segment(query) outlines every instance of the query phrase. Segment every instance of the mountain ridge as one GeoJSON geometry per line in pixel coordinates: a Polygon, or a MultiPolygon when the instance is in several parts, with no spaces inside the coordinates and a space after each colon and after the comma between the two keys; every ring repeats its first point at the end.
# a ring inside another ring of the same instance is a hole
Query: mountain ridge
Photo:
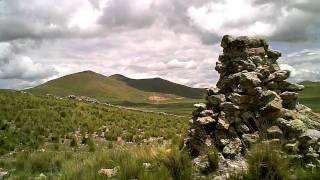
{"type": "Polygon", "coordinates": [[[71,94],[78,95],[89,96],[104,101],[121,101],[125,100],[140,101],[165,100],[182,99],[180,98],[193,99],[197,99],[202,98],[205,89],[193,88],[175,83],[161,78],[139,79],[132,79],[120,74],[115,74],[110,76],[106,76],[89,70],[85,71],[79,72],[67,75],[51,80],[40,85],[26,90],[28,92],[38,95],[53,94],[61,96],[66,96],[71,94]]]}

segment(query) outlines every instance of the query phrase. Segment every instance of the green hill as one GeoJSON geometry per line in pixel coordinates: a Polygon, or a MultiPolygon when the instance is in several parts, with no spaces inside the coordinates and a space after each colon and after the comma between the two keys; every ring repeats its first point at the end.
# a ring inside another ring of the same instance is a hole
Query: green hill
{"type": "Polygon", "coordinates": [[[305,88],[300,94],[299,98],[301,103],[305,105],[306,105],[311,108],[316,112],[320,112],[320,82],[314,82],[306,81],[301,83],[299,83],[305,86],[305,88]]]}
{"type": "Polygon", "coordinates": [[[167,81],[159,78],[151,79],[131,79],[121,75],[114,75],[109,77],[90,71],[83,71],[85,72],[80,72],[49,81],[39,86],[26,90],[28,92],[38,95],[52,94],[60,96],[66,96],[71,94],[87,96],[95,98],[101,101],[116,102],[124,101],[139,102],[152,102],[152,100],[167,101],[188,98],[194,99],[201,98],[204,91],[203,89],[192,88],[167,81]]]}
{"type": "Polygon", "coordinates": [[[155,92],[169,94],[174,94],[178,96],[194,99],[202,98],[204,91],[203,89],[193,88],[192,88],[182,85],[165,80],[160,78],[144,79],[131,79],[121,75],[117,74],[116,75],[110,76],[110,77],[126,83],[128,85],[142,91],[149,92],[155,92]]]}
{"type": "Polygon", "coordinates": [[[8,172],[4,179],[77,179],[82,180],[92,179],[97,180],[110,179],[98,173],[99,169],[121,167],[112,179],[133,179],[137,177],[141,179],[159,179],[156,177],[166,177],[162,179],[171,179],[170,171],[161,160],[170,156],[163,152],[179,152],[177,146],[182,143],[188,128],[188,119],[179,117],[154,113],[149,113],[112,107],[101,104],[84,103],[67,99],[57,99],[53,97],[40,97],[17,91],[9,90],[0,90],[0,173],[8,172]],[[151,170],[144,168],[144,161],[153,165],[151,170]]]}

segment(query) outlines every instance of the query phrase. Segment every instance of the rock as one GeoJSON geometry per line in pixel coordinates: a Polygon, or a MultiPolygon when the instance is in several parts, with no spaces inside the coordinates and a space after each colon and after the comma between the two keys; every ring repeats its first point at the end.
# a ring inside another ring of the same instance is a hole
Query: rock
{"type": "MultiPolygon", "coordinates": [[[[219,58],[215,68],[219,72],[220,76],[216,86],[207,89],[206,100],[205,105],[197,106],[197,110],[193,114],[193,120],[189,129],[186,144],[189,148],[192,155],[196,158],[203,155],[204,150],[214,145],[221,155],[220,159],[224,164],[219,163],[219,170],[230,167],[225,164],[230,164],[238,159],[244,163],[244,154],[253,143],[260,142],[284,147],[291,157],[302,161],[301,157],[309,157],[311,164],[317,164],[316,162],[320,161],[320,134],[318,130],[320,129],[320,115],[312,112],[312,110],[298,103],[298,91],[303,90],[304,86],[286,81],[290,74],[289,70],[281,70],[277,61],[281,53],[270,48],[266,41],[260,38],[253,38],[244,36],[236,37],[225,35],[222,40],[223,54],[219,55],[219,58]],[[266,133],[268,140],[264,140],[266,133]],[[315,151],[308,151],[312,148],[315,151]]],[[[223,178],[227,179],[227,172],[222,175],[217,173],[223,178]]]]}
{"type": "Polygon", "coordinates": [[[261,105],[263,105],[263,107],[261,109],[264,111],[274,111],[281,110],[282,106],[282,99],[278,96],[276,92],[269,90],[265,91],[263,91],[260,97],[261,105]]]}
{"type": "Polygon", "coordinates": [[[289,143],[284,146],[284,147],[286,150],[287,151],[290,153],[297,153],[299,151],[298,146],[299,146],[299,142],[297,141],[294,143],[289,143]]]}
{"type": "Polygon", "coordinates": [[[1,168],[0,169],[0,179],[3,179],[9,176],[9,172],[4,170],[1,168]]]}
{"type": "Polygon", "coordinates": [[[222,103],[226,101],[225,95],[221,94],[217,94],[219,95],[212,95],[207,97],[208,102],[211,106],[216,107],[217,107],[222,103]]]}
{"type": "Polygon", "coordinates": [[[211,86],[211,87],[207,89],[207,94],[208,96],[215,95],[219,94],[220,89],[215,85],[213,86],[211,86]]]}
{"type": "Polygon", "coordinates": [[[243,134],[242,137],[243,140],[246,144],[247,145],[249,146],[257,142],[258,141],[260,136],[259,136],[258,132],[253,133],[255,134],[243,134]]]}
{"type": "Polygon", "coordinates": [[[283,101],[282,104],[284,108],[291,109],[295,109],[296,106],[298,102],[298,93],[294,92],[290,92],[286,91],[282,93],[281,92],[280,97],[281,97],[283,101]]]}
{"type": "Polygon", "coordinates": [[[201,117],[197,118],[197,120],[196,121],[202,125],[205,125],[215,122],[216,120],[209,116],[205,117],[201,117]]]}
{"type": "Polygon", "coordinates": [[[203,154],[205,155],[201,155],[194,159],[193,161],[194,167],[196,167],[197,170],[203,173],[205,173],[209,170],[210,166],[210,165],[207,154],[203,154]]]}
{"type": "Polygon", "coordinates": [[[71,99],[76,99],[76,96],[74,95],[68,95],[68,98],[71,99]]]}
{"type": "Polygon", "coordinates": [[[228,130],[230,125],[229,123],[228,123],[224,120],[219,118],[217,124],[217,129],[228,130]]]}
{"type": "Polygon", "coordinates": [[[39,180],[46,180],[47,178],[48,177],[44,174],[42,173],[41,172],[39,176],[34,179],[39,180]]]}
{"type": "Polygon", "coordinates": [[[270,137],[275,138],[281,138],[283,134],[283,133],[279,127],[277,126],[271,126],[271,127],[267,129],[267,132],[270,137]]]}
{"type": "Polygon", "coordinates": [[[206,109],[206,104],[202,103],[197,103],[199,104],[195,104],[192,106],[196,107],[196,108],[201,110],[201,111],[206,109]]]}
{"type": "Polygon", "coordinates": [[[301,120],[297,119],[289,121],[282,118],[278,118],[277,120],[276,118],[276,121],[280,127],[281,126],[284,130],[285,128],[286,133],[296,134],[297,133],[301,133],[307,130],[307,128],[303,122],[301,120]]]}
{"type": "Polygon", "coordinates": [[[213,117],[211,116],[217,116],[215,115],[214,114],[213,110],[204,110],[200,112],[200,116],[204,117],[209,116],[213,117]]]}
{"type": "Polygon", "coordinates": [[[225,112],[234,113],[240,109],[240,107],[236,105],[231,102],[225,102],[220,105],[221,109],[225,112]]]}
{"type": "Polygon", "coordinates": [[[302,143],[316,143],[320,138],[320,131],[313,129],[309,129],[305,131],[299,138],[302,143]]]}
{"type": "Polygon", "coordinates": [[[228,95],[227,98],[232,102],[236,104],[241,105],[239,104],[249,103],[251,99],[250,98],[248,95],[241,95],[237,93],[232,93],[228,95]]]}
{"type": "Polygon", "coordinates": [[[304,87],[303,85],[300,85],[284,81],[280,81],[282,82],[278,82],[278,87],[276,87],[282,91],[292,91],[294,92],[301,91],[305,88],[304,87]]]}
{"type": "Polygon", "coordinates": [[[260,74],[256,72],[247,72],[245,73],[241,73],[240,80],[241,85],[245,87],[246,88],[255,87],[260,85],[261,83],[261,81],[258,76],[260,74]]]}
{"type": "Polygon", "coordinates": [[[236,126],[236,130],[241,133],[244,134],[248,133],[249,131],[250,133],[250,130],[248,126],[242,123],[241,124],[236,126]]]}
{"type": "Polygon", "coordinates": [[[150,169],[152,165],[150,164],[152,163],[144,163],[142,164],[145,169],[150,169]]]}
{"type": "Polygon", "coordinates": [[[266,53],[268,57],[275,59],[279,59],[277,58],[281,57],[281,53],[277,51],[270,49],[268,49],[266,53]]]}
{"type": "Polygon", "coordinates": [[[242,148],[242,144],[240,139],[238,138],[236,138],[232,140],[224,147],[222,152],[223,154],[224,155],[228,157],[234,157],[241,152],[242,148]]]}
{"type": "Polygon", "coordinates": [[[212,179],[214,180],[223,180],[225,179],[221,176],[217,176],[212,179]]]}
{"type": "Polygon", "coordinates": [[[273,73],[268,77],[268,81],[283,81],[287,79],[290,75],[290,71],[286,70],[279,70],[273,73]]]}
{"type": "Polygon", "coordinates": [[[118,173],[119,169],[119,167],[116,167],[112,169],[104,169],[104,168],[99,170],[98,173],[99,175],[103,175],[108,177],[109,178],[113,177],[114,176],[118,173]]]}

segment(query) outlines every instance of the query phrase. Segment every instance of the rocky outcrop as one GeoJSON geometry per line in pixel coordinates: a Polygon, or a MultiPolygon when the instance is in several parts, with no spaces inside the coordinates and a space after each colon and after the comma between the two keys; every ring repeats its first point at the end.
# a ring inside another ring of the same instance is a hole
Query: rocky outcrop
{"type": "Polygon", "coordinates": [[[220,73],[220,78],[216,85],[207,89],[206,100],[206,104],[196,104],[187,138],[186,145],[190,150],[192,155],[196,157],[208,146],[215,146],[218,150],[224,159],[239,159],[247,150],[251,145],[259,141],[270,140],[277,142],[281,139],[283,146],[287,148],[289,153],[296,155],[305,159],[306,164],[311,164],[319,166],[320,144],[320,117],[308,108],[298,103],[298,92],[303,90],[304,86],[285,81],[290,75],[289,71],[280,69],[277,60],[281,55],[281,53],[272,49],[264,39],[247,37],[243,36],[239,37],[234,37],[227,35],[222,38],[223,55],[221,54],[215,68],[220,73]]]}

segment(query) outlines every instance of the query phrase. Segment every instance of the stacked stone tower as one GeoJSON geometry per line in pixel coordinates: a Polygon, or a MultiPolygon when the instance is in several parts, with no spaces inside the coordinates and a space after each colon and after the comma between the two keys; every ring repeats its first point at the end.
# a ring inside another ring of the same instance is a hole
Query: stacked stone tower
{"type": "Polygon", "coordinates": [[[215,68],[220,73],[220,78],[215,87],[207,88],[206,103],[195,104],[196,109],[193,113],[193,117],[186,144],[189,148],[193,156],[197,157],[206,146],[214,146],[220,153],[223,158],[232,159],[243,155],[250,146],[258,141],[264,140],[265,141],[280,142],[292,154],[294,158],[303,158],[308,160],[307,163],[314,165],[319,165],[320,141],[320,118],[318,114],[314,113],[308,108],[298,103],[298,92],[304,89],[303,85],[294,84],[285,80],[291,75],[289,71],[280,69],[277,60],[282,54],[279,52],[271,49],[268,44],[264,39],[247,37],[243,36],[239,37],[233,37],[226,34],[222,40],[223,54],[221,54],[215,68]]]}

